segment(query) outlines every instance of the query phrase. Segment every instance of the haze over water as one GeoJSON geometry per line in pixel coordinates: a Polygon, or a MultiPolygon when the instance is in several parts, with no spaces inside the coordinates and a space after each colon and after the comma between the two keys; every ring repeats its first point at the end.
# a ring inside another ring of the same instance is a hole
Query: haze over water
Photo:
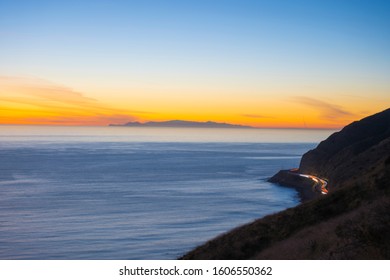
{"type": "Polygon", "coordinates": [[[123,127],[75,126],[68,127],[64,126],[40,126],[0,125],[0,140],[2,144],[13,142],[23,142],[27,143],[33,141],[44,142],[48,141],[71,142],[224,142],[285,143],[316,143],[323,140],[335,131],[334,130],[318,129],[248,129],[244,128],[240,129],[218,128],[183,128],[123,127]]]}
{"type": "Polygon", "coordinates": [[[299,200],[295,191],[268,183],[266,179],[282,168],[297,167],[302,154],[314,147],[333,132],[328,130],[215,129],[193,129],[101,127],[0,126],[0,259],[173,259],[219,234],[260,217],[298,204],[299,200]]]}

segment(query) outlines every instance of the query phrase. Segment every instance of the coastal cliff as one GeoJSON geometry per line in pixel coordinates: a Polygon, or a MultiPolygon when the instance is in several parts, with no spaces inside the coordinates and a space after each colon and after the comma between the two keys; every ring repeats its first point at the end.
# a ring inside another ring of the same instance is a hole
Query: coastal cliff
{"type": "Polygon", "coordinates": [[[300,172],[314,175],[327,179],[332,190],[349,184],[358,179],[358,182],[363,183],[370,179],[370,175],[379,171],[376,167],[382,166],[383,162],[390,159],[389,145],[390,135],[390,108],[380,113],[368,117],[347,126],[339,132],[333,134],[327,139],[319,144],[318,147],[310,151],[303,155],[299,168],[300,172]]]}
{"type": "Polygon", "coordinates": [[[184,255],[181,259],[390,259],[390,198],[389,194],[390,170],[390,108],[382,112],[353,123],[328,138],[312,150],[303,155],[299,168],[296,172],[317,176],[328,181],[329,193],[325,196],[311,191],[312,183],[291,174],[287,171],[281,171],[272,178],[273,182],[297,188],[305,202],[298,206],[263,218],[235,229],[214,239],[184,255]]]}

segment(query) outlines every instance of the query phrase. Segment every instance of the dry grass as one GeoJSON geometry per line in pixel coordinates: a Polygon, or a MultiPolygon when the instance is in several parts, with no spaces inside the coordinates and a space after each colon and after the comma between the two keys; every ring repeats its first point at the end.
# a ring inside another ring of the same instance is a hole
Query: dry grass
{"type": "Polygon", "coordinates": [[[242,226],[212,240],[183,256],[184,259],[251,259],[255,258],[282,259],[375,259],[388,258],[388,253],[390,246],[389,239],[384,239],[380,236],[390,236],[390,200],[388,184],[390,177],[389,165],[382,165],[381,172],[376,173],[377,177],[368,178],[371,183],[367,184],[345,186],[325,197],[311,201],[273,215],[267,216],[250,224],[242,226]]]}
{"type": "MultiPolygon", "coordinates": [[[[329,188],[330,192],[326,197],[317,198],[290,209],[263,218],[233,230],[228,233],[214,239],[186,254],[183,259],[351,259],[390,259],[390,140],[390,108],[388,110],[349,125],[340,132],[333,135],[323,142],[315,149],[305,154],[302,159],[300,168],[303,172],[329,179],[329,188]]],[[[302,186],[302,182],[283,176],[292,186],[302,186]]]]}

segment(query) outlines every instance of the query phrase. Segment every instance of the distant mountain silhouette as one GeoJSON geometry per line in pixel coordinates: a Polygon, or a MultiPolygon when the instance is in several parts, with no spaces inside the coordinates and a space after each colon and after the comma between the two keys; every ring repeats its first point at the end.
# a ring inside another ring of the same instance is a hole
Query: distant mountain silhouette
{"type": "Polygon", "coordinates": [[[125,124],[110,124],[110,126],[117,126],[140,127],[167,127],[188,128],[254,128],[250,126],[237,125],[225,123],[221,123],[209,121],[205,122],[184,121],[182,120],[170,120],[172,121],[154,122],[148,122],[144,123],[136,122],[129,122],[125,124]]]}
{"type": "MultiPolygon", "coordinates": [[[[303,155],[299,169],[293,172],[313,175],[328,180],[329,194],[319,196],[310,196],[311,200],[300,205],[263,218],[233,230],[202,245],[182,257],[184,259],[390,259],[390,108],[382,112],[353,123],[347,126],[339,132],[335,133],[312,150],[303,155]]],[[[270,179],[274,182],[299,188],[307,188],[311,192],[311,185],[295,176],[291,176],[292,171],[281,171],[270,179]]]]}

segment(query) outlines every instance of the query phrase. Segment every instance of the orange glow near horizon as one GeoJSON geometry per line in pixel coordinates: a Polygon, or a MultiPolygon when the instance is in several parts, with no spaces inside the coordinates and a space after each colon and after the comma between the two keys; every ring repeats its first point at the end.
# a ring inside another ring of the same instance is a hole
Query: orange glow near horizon
{"type": "Polygon", "coordinates": [[[285,95],[269,94],[256,97],[243,96],[239,94],[219,92],[199,95],[189,90],[184,95],[173,91],[167,92],[151,90],[139,93],[124,91],[118,94],[83,94],[65,86],[60,86],[43,80],[11,77],[0,77],[0,124],[34,125],[105,126],[112,123],[119,124],[131,121],[160,121],[175,120],[198,121],[203,122],[208,121],[221,122],[267,128],[307,128],[338,129],[353,121],[386,108],[379,102],[372,101],[369,107],[366,101],[359,100],[352,102],[346,98],[330,102],[324,98],[313,98],[308,95],[298,95],[295,91],[285,95]],[[342,106],[337,104],[348,104],[348,106],[342,106]]]}
{"type": "Polygon", "coordinates": [[[269,128],[306,128],[339,129],[352,122],[390,107],[390,57],[388,53],[390,43],[388,3],[374,4],[367,0],[352,4],[346,1],[303,1],[299,6],[289,2],[281,5],[276,1],[227,1],[222,5],[217,1],[164,1],[153,1],[105,1],[50,1],[50,6],[44,1],[40,4],[30,1],[1,1],[0,88],[0,124],[79,126],[104,126],[115,123],[179,120],[204,122],[209,121],[269,128]]]}

